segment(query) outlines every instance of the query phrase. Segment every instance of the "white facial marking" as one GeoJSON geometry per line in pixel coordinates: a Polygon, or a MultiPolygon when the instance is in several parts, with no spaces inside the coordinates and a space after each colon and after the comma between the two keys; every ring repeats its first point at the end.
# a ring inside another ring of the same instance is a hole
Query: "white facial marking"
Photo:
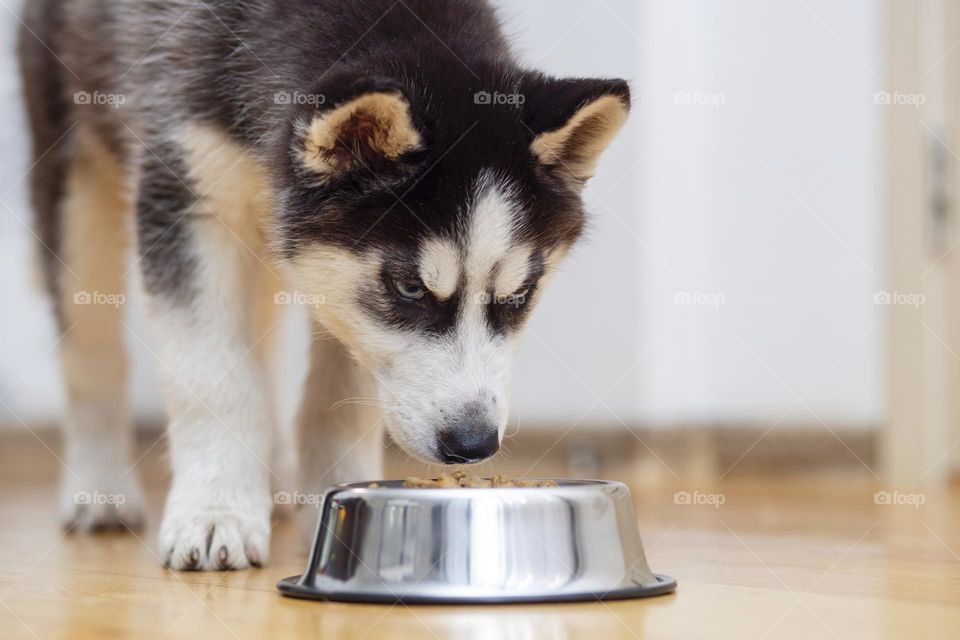
{"type": "Polygon", "coordinates": [[[426,287],[440,300],[447,300],[455,291],[461,274],[460,253],[455,244],[447,240],[431,239],[426,242],[422,248],[420,255],[420,277],[426,287]]]}
{"type": "Polygon", "coordinates": [[[467,253],[466,266],[468,287],[474,293],[483,291],[495,266],[502,260],[510,249],[515,228],[516,206],[507,187],[499,185],[487,176],[483,176],[478,182],[476,203],[470,215],[471,221],[467,243],[467,253]]]}
{"type": "Polygon", "coordinates": [[[510,250],[499,266],[494,284],[494,294],[499,298],[511,295],[524,285],[528,275],[532,249],[528,246],[520,246],[510,250]]]}
{"type": "Polygon", "coordinates": [[[466,257],[447,246],[446,259],[456,258],[457,265],[445,264],[450,273],[443,278],[454,287],[463,286],[464,303],[456,326],[442,339],[426,343],[419,340],[411,344],[396,364],[396,381],[384,385],[394,389],[393,394],[401,415],[415,416],[427,409],[427,419],[410,426],[405,436],[428,447],[436,447],[437,432],[443,429],[457,429],[466,406],[478,406],[489,425],[502,437],[506,425],[513,346],[511,339],[492,334],[486,320],[488,293],[503,259],[512,253],[510,244],[514,229],[515,212],[507,190],[483,178],[479,184],[480,196],[471,215],[470,235],[465,239],[466,257]]]}

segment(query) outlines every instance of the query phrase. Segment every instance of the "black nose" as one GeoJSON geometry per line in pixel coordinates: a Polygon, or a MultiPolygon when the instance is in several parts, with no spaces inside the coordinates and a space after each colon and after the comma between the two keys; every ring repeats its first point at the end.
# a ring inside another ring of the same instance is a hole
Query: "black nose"
{"type": "Polygon", "coordinates": [[[478,462],[488,458],[495,454],[499,448],[499,440],[497,428],[485,423],[480,424],[464,424],[453,427],[440,433],[439,440],[439,447],[441,459],[447,464],[468,463],[478,462]]]}

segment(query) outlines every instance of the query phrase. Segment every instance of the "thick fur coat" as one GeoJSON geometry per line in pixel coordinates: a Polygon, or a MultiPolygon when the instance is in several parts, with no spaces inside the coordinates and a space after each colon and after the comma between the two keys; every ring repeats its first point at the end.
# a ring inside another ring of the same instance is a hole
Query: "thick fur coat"
{"type": "Polygon", "coordinates": [[[492,8],[483,0],[31,0],[19,46],[36,158],[31,187],[47,283],[62,333],[61,356],[69,403],[62,510],[66,526],[84,529],[137,525],[142,515],[125,400],[122,308],[98,302],[123,290],[126,274],[138,269],[148,296],[151,338],[167,400],[173,480],[158,538],[166,562],[175,569],[245,568],[266,562],[269,546],[275,419],[265,358],[280,304],[307,304],[316,328],[298,434],[303,490],[317,492],[333,482],[379,478],[381,427],[410,455],[433,462],[470,464],[496,454],[507,419],[512,346],[550,277],[585,225],[580,189],[628,115],[630,91],[622,80],[555,79],[517,65],[492,8]],[[77,493],[126,496],[122,504],[75,500],[77,493]],[[126,261],[128,244],[135,246],[135,264],[126,261]]]}

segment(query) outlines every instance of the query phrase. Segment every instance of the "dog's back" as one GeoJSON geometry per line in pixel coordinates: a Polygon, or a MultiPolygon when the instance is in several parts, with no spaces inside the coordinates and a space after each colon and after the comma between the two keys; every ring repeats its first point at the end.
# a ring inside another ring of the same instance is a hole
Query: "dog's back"
{"type": "Polygon", "coordinates": [[[249,1],[217,0],[198,3],[191,0],[37,0],[28,4],[21,36],[21,55],[32,71],[24,75],[32,113],[44,102],[60,104],[59,122],[78,120],[90,123],[118,154],[128,149],[131,135],[146,136],[189,118],[212,120],[249,143],[275,132],[287,109],[275,100],[277,94],[307,94],[315,82],[345,66],[361,70],[369,57],[395,59],[398,73],[417,67],[414,57],[429,61],[457,59],[464,69],[493,60],[508,61],[511,55],[492,8],[483,0],[459,0],[455,2],[371,0],[257,0],[249,1]]]}

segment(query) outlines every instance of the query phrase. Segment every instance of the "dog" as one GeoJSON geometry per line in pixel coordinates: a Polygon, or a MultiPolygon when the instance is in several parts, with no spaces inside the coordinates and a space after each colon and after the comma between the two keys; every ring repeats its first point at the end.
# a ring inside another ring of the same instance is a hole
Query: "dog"
{"type": "Polygon", "coordinates": [[[552,275],[585,226],[582,188],[629,114],[630,90],[624,79],[554,79],[517,63],[493,8],[484,0],[31,0],[26,5],[19,50],[34,151],[31,190],[46,286],[52,294],[67,401],[62,506],[64,524],[75,531],[138,526],[142,520],[142,494],[135,477],[125,386],[124,322],[119,304],[101,304],[103,297],[122,294],[127,275],[137,273],[147,296],[149,347],[157,358],[167,411],[172,480],[159,532],[159,549],[168,567],[178,570],[223,570],[261,566],[268,558],[276,427],[267,358],[278,311],[286,301],[308,306],[314,333],[297,432],[301,486],[315,493],[336,482],[380,477],[382,427],[409,456],[432,463],[471,464],[496,454],[507,423],[512,356],[519,334],[552,275]],[[81,493],[125,496],[119,505],[74,499],[81,493]]]}

